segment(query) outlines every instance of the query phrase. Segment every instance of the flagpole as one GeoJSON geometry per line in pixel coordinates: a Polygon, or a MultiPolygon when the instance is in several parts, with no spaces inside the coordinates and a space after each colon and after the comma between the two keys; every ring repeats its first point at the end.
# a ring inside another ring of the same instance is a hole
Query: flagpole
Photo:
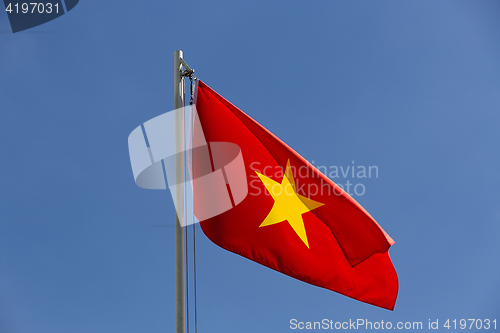
{"type": "MultiPolygon", "coordinates": [[[[175,218],[175,259],[176,291],[176,333],[185,333],[185,268],[184,245],[184,229],[179,222],[183,220],[183,216],[178,216],[178,213],[183,214],[184,209],[183,200],[184,195],[182,186],[176,186],[175,199],[176,201],[175,205],[176,209],[175,218]]],[[[183,160],[179,153],[183,151],[183,113],[175,112],[175,149],[176,155],[175,162],[175,172],[176,184],[182,184],[183,174],[184,169],[183,160]]],[[[174,106],[175,110],[183,107],[183,93],[182,72],[182,64],[183,52],[177,49],[174,54],[174,106]]]]}

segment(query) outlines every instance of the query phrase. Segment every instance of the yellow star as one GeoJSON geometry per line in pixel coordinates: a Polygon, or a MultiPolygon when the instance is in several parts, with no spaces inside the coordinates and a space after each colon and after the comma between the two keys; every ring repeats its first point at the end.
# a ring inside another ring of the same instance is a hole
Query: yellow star
{"type": "Polygon", "coordinates": [[[267,226],[279,223],[286,220],[304,243],[309,248],[306,232],[302,217],[302,214],[324,205],[320,203],[298,194],[297,193],[292,171],[289,160],[288,160],[284,176],[281,182],[281,184],[257,172],[256,172],[262,182],[275,201],[271,210],[259,227],[267,226]]]}

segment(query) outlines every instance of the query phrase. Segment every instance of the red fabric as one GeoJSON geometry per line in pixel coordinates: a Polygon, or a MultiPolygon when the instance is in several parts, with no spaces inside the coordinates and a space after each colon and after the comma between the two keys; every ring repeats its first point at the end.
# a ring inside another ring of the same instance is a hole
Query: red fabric
{"type": "MultiPolygon", "coordinates": [[[[201,222],[202,230],[208,238],[221,247],[287,275],[311,284],[338,292],[349,297],[390,310],[394,308],[398,290],[398,279],[387,250],[394,242],[362,207],[345,192],[340,195],[332,194],[335,188],[337,194],[342,192],[335,183],[322,174],[291,148],[258,123],[200,81],[198,89],[196,105],[200,122],[207,142],[229,142],[237,144],[241,148],[249,187],[247,197],[232,209],[212,218],[201,222]],[[300,194],[324,205],[302,215],[310,248],[305,245],[286,221],[265,227],[259,227],[273,206],[274,200],[256,175],[256,171],[280,183],[282,178],[275,173],[280,166],[284,172],[288,160],[295,169],[294,177],[300,194]],[[307,193],[308,188],[315,185],[323,188],[323,193],[307,193]]],[[[195,192],[195,206],[198,199],[195,192]]]]}

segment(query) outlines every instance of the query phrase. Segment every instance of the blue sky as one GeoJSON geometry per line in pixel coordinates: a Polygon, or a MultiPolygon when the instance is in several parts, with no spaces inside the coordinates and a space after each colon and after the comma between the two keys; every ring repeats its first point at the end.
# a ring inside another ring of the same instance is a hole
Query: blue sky
{"type": "Polygon", "coordinates": [[[198,323],[200,332],[288,332],[290,318],[305,321],[364,319],[375,321],[422,321],[426,327],[428,320],[475,318],[500,320],[500,262],[499,154],[500,120],[500,4],[496,1],[313,1],[269,2],[201,1],[107,2],[84,0],[67,15],[35,28],[12,35],[6,13],[0,13],[0,143],[2,184],[0,188],[0,332],[162,332],[174,330],[174,228],[155,228],[150,225],[173,225],[174,206],[167,191],[142,190],[133,183],[126,138],[140,124],[173,108],[173,51],[181,49],[197,76],[317,165],[377,165],[379,178],[348,180],[365,184],[366,194],[356,197],[397,243],[389,250],[400,281],[399,297],[394,312],[380,309],[290,278],[216,247],[198,229],[198,323]]]}

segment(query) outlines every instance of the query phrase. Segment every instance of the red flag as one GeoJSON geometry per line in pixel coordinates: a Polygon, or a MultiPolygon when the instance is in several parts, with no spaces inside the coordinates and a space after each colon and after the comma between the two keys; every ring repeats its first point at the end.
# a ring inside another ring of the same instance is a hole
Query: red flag
{"type": "MultiPolygon", "coordinates": [[[[398,290],[398,280],[387,250],[394,242],[377,223],[356,201],[291,148],[265,128],[200,81],[197,92],[196,107],[203,134],[213,150],[212,142],[234,143],[240,148],[246,177],[246,196],[240,196],[243,192],[231,185],[231,173],[226,170],[224,175],[233,208],[201,222],[202,229],[206,236],[216,244],[223,248],[297,279],[321,287],[332,290],[357,300],[392,310],[395,304],[398,290]]],[[[194,190],[195,210],[205,204],[206,189],[198,191],[195,181],[194,190]]],[[[193,156],[193,179],[208,172],[197,169],[196,152],[193,156]]],[[[212,157],[212,170],[219,169],[215,163],[212,157]]]]}

